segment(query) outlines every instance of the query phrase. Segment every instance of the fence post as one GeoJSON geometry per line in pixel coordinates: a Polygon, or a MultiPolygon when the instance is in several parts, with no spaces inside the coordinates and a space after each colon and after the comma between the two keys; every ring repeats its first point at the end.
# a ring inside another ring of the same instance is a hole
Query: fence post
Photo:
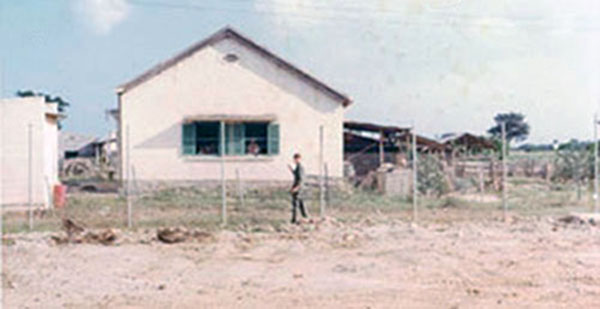
{"type": "Polygon", "coordinates": [[[33,161],[32,154],[33,156],[32,145],[32,134],[33,134],[32,130],[33,126],[31,122],[28,125],[28,205],[29,227],[29,231],[33,230],[34,226],[33,217],[33,196],[32,198],[33,190],[32,185],[33,177],[32,172],[33,174],[33,161]]]}
{"type": "Polygon", "coordinates": [[[483,168],[480,164],[478,168],[479,184],[479,189],[481,198],[481,202],[483,202],[484,198],[483,198],[485,193],[484,176],[483,168]]]}
{"type": "Polygon", "coordinates": [[[239,169],[236,169],[236,176],[238,193],[240,201],[241,207],[244,208],[245,208],[244,192],[243,190],[242,181],[240,175],[239,169]]]}
{"type": "Polygon", "coordinates": [[[329,205],[330,201],[330,197],[329,178],[328,167],[327,163],[324,163],[324,174],[325,180],[324,178],[325,196],[325,204],[328,205],[329,205]]]}
{"type": "Polygon", "coordinates": [[[594,116],[594,127],[593,125],[594,131],[594,162],[594,196],[593,194],[594,202],[594,213],[598,213],[600,204],[599,187],[599,182],[598,151],[598,132],[597,134],[598,117],[597,112],[594,116]]]}
{"type": "Polygon", "coordinates": [[[507,166],[506,162],[507,158],[506,132],[506,121],[501,123],[502,147],[502,193],[503,215],[504,221],[507,221],[507,207],[508,209],[507,200],[507,166]]]}
{"type": "Polygon", "coordinates": [[[131,174],[130,151],[130,132],[129,125],[127,125],[126,130],[127,147],[126,148],[126,171],[127,179],[126,190],[127,212],[127,225],[130,230],[133,224],[132,219],[132,212],[131,189],[131,174]]]}
{"type": "Polygon", "coordinates": [[[324,177],[323,173],[324,155],[324,128],[322,124],[319,128],[319,186],[320,190],[319,191],[320,197],[319,201],[320,209],[320,216],[323,217],[325,216],[325,210],[324,187],[324,177]]]}
{"type": "Polygon", "coordinates": [[[227,207],[226,194],[227,194],[226,190],[225,169],[225,150],[226,152],[225,145],[225,122],[221,121],[220,124],[220,146],[221,152],[220,150],[221,160],[221,188],[222,198],[221,213],[222,225],[226,227],[227,221],[227,207]]]}
{"type": "Polygon", "coordinates": [[[412,130],[412,154],[413,158],[412,162],[413,174],[413,194],[412,198],[413,202],[413,221],[415,222],[417,221],[418,191],[418,185],[417,156],[417,138],[416,129],[413,123],[412,130]]]}

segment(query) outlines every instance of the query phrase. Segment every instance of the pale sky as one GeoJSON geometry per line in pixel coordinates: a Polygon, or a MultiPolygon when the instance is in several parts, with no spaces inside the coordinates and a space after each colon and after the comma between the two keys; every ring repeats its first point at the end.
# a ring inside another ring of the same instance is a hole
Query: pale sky
{"type": "Polygon", "coordinates": [[[468,131],[483,134],[491,125],[496,112],[515,111],[524,113],[532,128],[530,142],[550,142],[554,139],[591,139],[593,114],[600,105],[600,0],[406,0],[402,1],[364,0],[211,0],[29,0],[11,1],[1,0],[0,5],[0,90],[3,97],[11,96],[19,89],[41,90],[62,96],[73,103],[64,130],[103,135],[113,127],[103,114],[104,109],[116,107],[115,87],[226,25],[231,25],[267,48],[353,98],[355,102],[347,112],[349,119],[404,125],[415,123],[419,131],[430,136],[447,132],[468,131]]]}

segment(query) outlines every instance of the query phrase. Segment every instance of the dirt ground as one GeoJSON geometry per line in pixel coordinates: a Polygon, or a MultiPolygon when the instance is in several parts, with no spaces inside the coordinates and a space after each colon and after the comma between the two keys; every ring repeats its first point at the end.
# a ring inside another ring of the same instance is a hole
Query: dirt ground
{"type": "Polygon", "coordinates": [[[269,227],[254,228],[255,232],[219,231],[210,239],[166,245],[156,240],[156,230],[120,233],[114,245],[77,244],[57,245],[50,240],[51,233],[4,235],[4,308],[328,308],[600,308],[600,226],[576,223],[560,223],[551,217],[511,217],[508,223],[495,220],[480,222],[423,223],[416,225],[401,221],[368,219],[348,225],[332,219],[296,226],[284,225],[277,231],[269,227]]]}

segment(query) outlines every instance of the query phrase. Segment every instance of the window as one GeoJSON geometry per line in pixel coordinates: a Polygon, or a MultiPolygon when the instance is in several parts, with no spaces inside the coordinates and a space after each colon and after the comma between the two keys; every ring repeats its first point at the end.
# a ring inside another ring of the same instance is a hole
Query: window
{"type": "Polygon", "coordinates": [[[279,153],[279,125],[271,122],[243,122],[227,123],[214,121],[212,122],[197,122],[185,123],[182,128],[182,153],[185,155],[213,155],[218,156],[223,152],[221,149],[221,126],[224,125],[224,153],[228,156],[236,156],[247,155],[251,156],[268,155],[275,155],[279,153]]]}

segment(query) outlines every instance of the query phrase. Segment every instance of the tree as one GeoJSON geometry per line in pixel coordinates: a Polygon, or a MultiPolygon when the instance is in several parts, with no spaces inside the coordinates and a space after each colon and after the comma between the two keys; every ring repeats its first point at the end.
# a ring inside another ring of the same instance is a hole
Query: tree
{"type": "MultiPolygon", "coordinates": [[[[19,97],[29,97],[40,96],[44,97],[45,103],[58,103],[58,112],[65,113],[68,106],[70,106],[70,103],[59,96],[52,96],[48,94],[41,92],[35,92],[31,90],[20,90],[15,93],[19,97]]],[[[58,124],[58,128],[61,129],[63,125],[59,119],[58,124]]]]}
{"type": "Polygon", "coordinates": [[[530,132],[530,128],[529,124],[525,122],[525,116],[519,113],[510,112],[508,113],[502,113],[498,114],[494,117],[495,125],[488,130],[488,133],[497,139],[501,139],[502,129],[502,123],[506,123],[506,137],[508,145],[512,141],[522,141],[526,140],[530,132]]]}

